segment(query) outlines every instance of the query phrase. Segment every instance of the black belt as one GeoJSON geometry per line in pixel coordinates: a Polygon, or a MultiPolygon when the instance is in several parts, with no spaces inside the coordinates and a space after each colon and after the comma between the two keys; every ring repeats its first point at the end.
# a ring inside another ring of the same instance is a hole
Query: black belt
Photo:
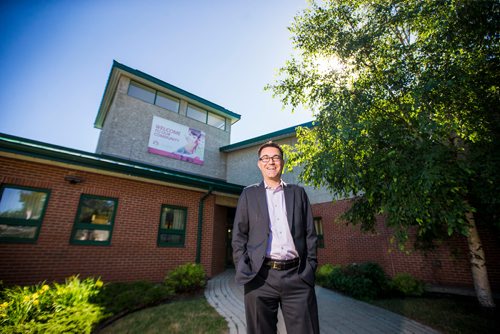
{"type": "Polygon", "coordinates": [[[264,265],[272,269],[279,270],[286,270],[297,267],[299,263],[299,259],[298,257],[290,260],[275,260],[267,258],[266,259],[265,258],[264,265]]]}

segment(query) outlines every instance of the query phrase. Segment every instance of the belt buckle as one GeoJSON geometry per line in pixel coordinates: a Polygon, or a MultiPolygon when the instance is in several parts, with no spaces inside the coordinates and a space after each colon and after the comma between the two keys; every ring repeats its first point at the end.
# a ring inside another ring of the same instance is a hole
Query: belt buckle
{"type": "Polygon", "coordinates": [[[271,269],[280,270],[281,270],[281,267],[279,263],[275,261],[273,261],[271,265],[271,269]]]}

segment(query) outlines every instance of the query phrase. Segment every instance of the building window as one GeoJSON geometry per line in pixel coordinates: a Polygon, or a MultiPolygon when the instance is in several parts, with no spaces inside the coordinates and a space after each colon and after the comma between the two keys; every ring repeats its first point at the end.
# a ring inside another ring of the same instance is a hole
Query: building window
{"type": "Polygon", "coordinates": [[[207,113],[206,111],[196,107],[189,105],[188,104],[187,111],[187,115],[188,117],[199,121],[205,123],[207,122],[207,113]]]}
{"type": "Polygon", "coordinates": [[[177,113],[179,112],[179,109],[180,101],[167,95],[160,92],[157,92],[155,103],[157,105],[161,107],[177,113]]]}
{"type": "Polygon", "coordinates": [[[0,189],[0,242],[22,242],[31,243],[37,240],[45,211],[48,201],[50,191],[45,189],[40,189],[8,185],[3,185],[0,189]]]}
{"type": "Polygon", "coordinates": [[[158,241],[158,246],[184,246],[187,215],[187,208],[171,206],[167,205],[163,205],[161,211],[160,224],[159,228],[158,241]]]}
{"type": "Polygon", "coordinates": [[[324,238],[322,222],[322,218],[320,217],[314,217],[314,221],[315,229],[317,234],[318,244],[318,248],[324,248],[324,238]]]}
{"type": "Polygon", "coordinates": [[[154,105],[155,99],[155,90],[141,84],[134,82],[130,82],[128,90],[128,95],[139,99],[154,105]]]}
{"type": "MultiPolygon", "coordinates": [[[[154,104],[165,109],[178,113],[180,105],[180,100],[158,91],[136,82],[131,81],[128,90],[128,95],[149,103],[154,104]]],[[[194,106],[188,104],[186,116],[222,130],[226,130],[226,118],[222,116],[215,114],[194,106]]]]}
{"type": "Polygon", "coordinates": [[[111,241],[111,237],[117,206],[117,199],[90,195],[82,194],[81,196],[77,214],[71,237],[71,243],[76,244],[101,245],[109,245],[111,241]]]}
{"type": "Polygon", "coordinates": [[[187,117],[194,119],[212,126],[222,130],[226,130],[226,119],[223,117],[213,113],[204,110],[200,108],[192,106],[193,105],[188,105],[187,110],[187,117]]]}
{"type": "Polygon", "coordinates": [[[222,130],[225,130],[225,118],[221,116],[212,113],[208,113],[208,117],[207,122],[208,124],[222,130]]]}

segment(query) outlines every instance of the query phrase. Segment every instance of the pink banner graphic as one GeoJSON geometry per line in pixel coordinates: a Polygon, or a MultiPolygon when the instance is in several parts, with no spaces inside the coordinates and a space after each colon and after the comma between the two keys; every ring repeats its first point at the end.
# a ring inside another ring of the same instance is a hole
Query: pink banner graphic
{"type": "Polygon", "coordinates": [[[204,159],[205,132],[185,126],[156,116],[153,119],[148,148],[148,152],[200,165],[203,165],[204,159]]]}

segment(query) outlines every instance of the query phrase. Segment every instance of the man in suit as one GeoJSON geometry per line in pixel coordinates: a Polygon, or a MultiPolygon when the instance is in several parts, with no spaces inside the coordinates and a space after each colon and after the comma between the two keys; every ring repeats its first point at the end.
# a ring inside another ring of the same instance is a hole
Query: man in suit
{"type": "Polygon", "coordinates": [[[259,147],[257,164],[262,174],[263,180],[260,184],[251,185],[245,188],[240,196],[235,216],[232,239],[233,255],[236,271],[236,281],[244,286],[247,333],[265,334],[276,333],[278,308],[281,307],[288,334],[299,333],[319,333],[318,311],[314,285],[317,262],[316,252],[317,240],[310,203],[304,189],[298,185],[286,184],[281,178],[284,164],[282,148],[277,144],[270,141],[259,147]]]}

